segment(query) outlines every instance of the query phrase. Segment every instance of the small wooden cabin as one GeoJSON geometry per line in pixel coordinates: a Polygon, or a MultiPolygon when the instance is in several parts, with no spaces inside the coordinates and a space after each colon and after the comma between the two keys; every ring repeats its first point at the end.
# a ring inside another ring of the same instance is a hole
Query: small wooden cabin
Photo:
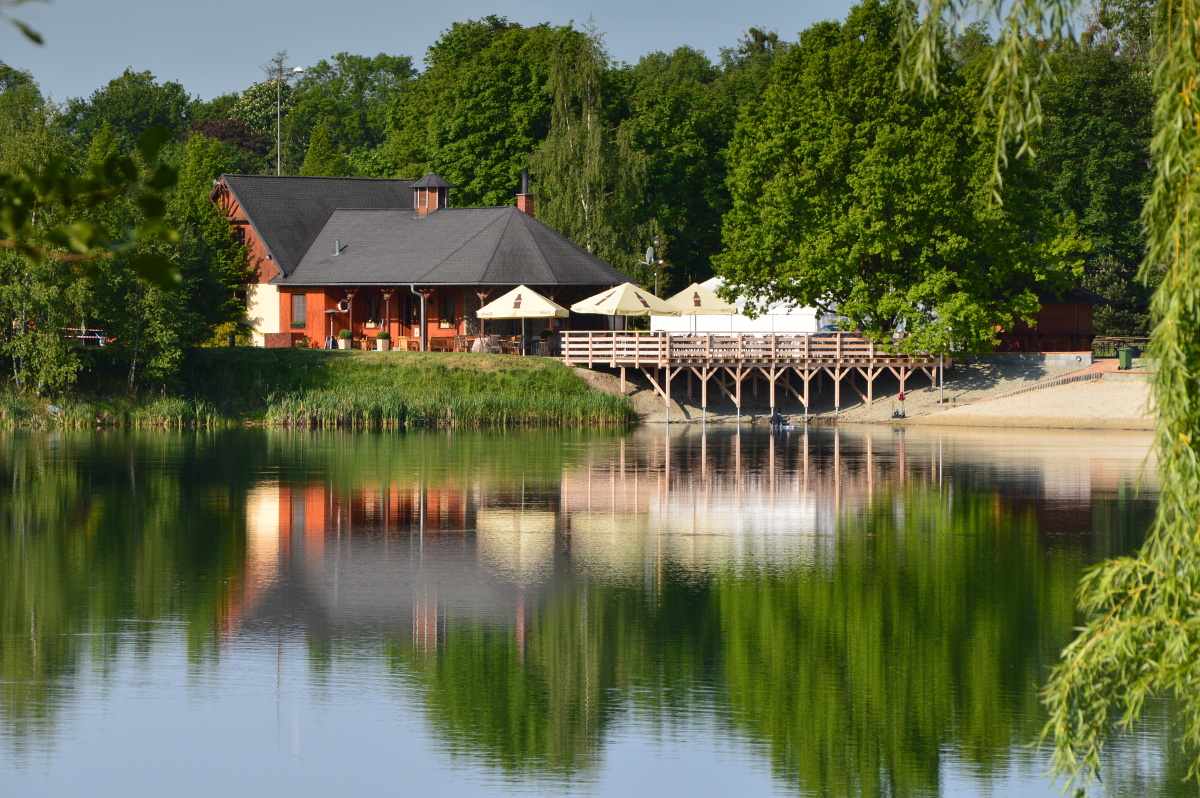
{"type": "Polygon", "coordinates": [[[1096,334],[1094,326],[1094,307],[1107,302],[1104,298],[1083,288],[1074,288],[1058,295],[1048,294],[1041,297],[1041,307],[1032,325],[1020,323],[1011,330],[1001,331],[998,352],[1072,352],[1090,351],[1096,334]]]}

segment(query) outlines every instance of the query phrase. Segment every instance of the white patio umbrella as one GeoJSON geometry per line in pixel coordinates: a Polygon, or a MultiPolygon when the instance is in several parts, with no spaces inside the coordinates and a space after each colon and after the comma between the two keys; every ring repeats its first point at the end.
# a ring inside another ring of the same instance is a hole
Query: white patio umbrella
{"type": "Polygon", "coordinates": [[[558,318],[565,318],[569,316],[569,312],[561,306],[526,286],[521,285],[499,297],[476,311],[477,317],[482,320],[493,319],[521,319],[521,331],[522,355],[525,355],[525,320],[531,318],[539,319],[558,318]]]}
{"type": "Polygon", "coordinates": [[[686,288],[666,300],[667,304],[676,310],[678,314],[692,317],[693,327],[695,326],[695,317],[702,315],[734,315],[738,313],[738,309],[733,305],[720,298],[716,293],[709,288],[699,283],[693,283],[686,288]]]}
{"type": "Polygon", "coordinates": [[[631,283],[625,283],[574,303],[571,307],[572,312],[584,314],[632,317],[655,315],[679,316],[678,312],[663,300],[631,283]]]}

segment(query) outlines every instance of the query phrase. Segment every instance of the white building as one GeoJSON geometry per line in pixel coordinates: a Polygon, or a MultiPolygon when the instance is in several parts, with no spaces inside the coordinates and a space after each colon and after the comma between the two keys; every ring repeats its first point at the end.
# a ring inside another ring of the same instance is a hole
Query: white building
{"type": "MultiPolygon", "coordinates": [[[[768,307],[767,312],[755,318],[749,317],[743,312],[733,315],[651,316],[650,325],[651,331],[674,333],[752,333],[767,334],[772,333],[789,334],[812,333],[820,331],[823,324],[833,322],[833,317],[822,318],[815,307],[792,307],[784,302],[768,307]]],[[[724,281],[718,277],[713,277],[701,285],[715,291],[722,287],[724,281]]],[[[739,298],[734,304],[741,311],[745,308],[745,301],[739,298]]]]}

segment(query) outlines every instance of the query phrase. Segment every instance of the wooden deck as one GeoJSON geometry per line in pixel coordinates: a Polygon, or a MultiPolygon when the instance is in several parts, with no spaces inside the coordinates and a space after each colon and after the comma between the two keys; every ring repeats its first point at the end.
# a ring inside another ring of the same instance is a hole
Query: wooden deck
{"type": "Polygon", "coordinates": [[[753,382],[760,374],[769,388],[770,409],[775,412],[778,389],[796,397],[807,413],[810,406],[810,385],[814,379],[828,378],[833,384],[835,410],[840,410],[843,379],[868,405],[874,400],[874,380],[886,371],[895,377],[903,394],[908,378],[915,373],[927,374],[931,386],[942,386],[943,358],[929,354],[903,354],[886,351],[861,336],[843,332],[804,334],[668,334],[664,333],[567,331],[562,333],[562,357],[566,364],[591,368],[600,367],[618,369],[623,391],[627,368],[639,369],[669,407],[673,379],[682,374],[686,377],[689,396],[694,392],[693,378],[699,382],[701,407],[707,411],[707,395],[710,382],[728,396],[740,413],[742,406],[742,382],[748,378],[753,382]]]}

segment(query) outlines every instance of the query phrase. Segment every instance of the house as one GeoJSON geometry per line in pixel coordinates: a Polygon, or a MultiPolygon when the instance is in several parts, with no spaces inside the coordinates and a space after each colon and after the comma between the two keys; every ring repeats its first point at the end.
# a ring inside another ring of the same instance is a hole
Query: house
{"type": "Polygon", "coordinates": [[[1039,297],[1040,308],[1031,326],[1020,321],[1010,330],[1000,330],[998,352],[1082,352],[1091,350],[1095,332],[1093,316],[1095,306],[1105,304],[1108,300],[1090,291],[1078,287],[1056,294],[1046,293],[1039,297]]]}
{"type": "MultiPolygon", "coordinates": [[[[479,332],[474,310],[515,285],[525,284],[564,305],[629,279],[534,217],[534,198],[524,186],[511,207],[451,208],[452,185],[434,173],[417,180],[226,175],[215,182],[211,197],[233,225],[237,239],[246,245],[255,279],[246,299],[257,346],[328,346],[341,330],[349,329],[355,339],[366,340],[385,330],[395,339],[411,339],[423,349],[448,348],[449,340],[479,332]]],[[[575,329],[604,324],[604,319],[583,317],[572,322],[575,329]]],[[[510,332],[489,321],[488,333],[510,332]]]]}
{"type": "MultiPolygon", "coordinates": [[[[795,307],[782,302],[767,307],[766,312],[752,318],[743,312],[733,315],[651,316],[651,330],[657,332],[680,333],[692,332],[696,333],[793,334],[815,333],[827,329],[835,322],[836,317],[823,315],[814,307],[795,307]]],[[[714,277],[701,284],[716,293],[725,283],[721,277],[714,277]]],[[[745,300],[739,296],[733,303],[741,312],[745,309],[745,300]]]]}

